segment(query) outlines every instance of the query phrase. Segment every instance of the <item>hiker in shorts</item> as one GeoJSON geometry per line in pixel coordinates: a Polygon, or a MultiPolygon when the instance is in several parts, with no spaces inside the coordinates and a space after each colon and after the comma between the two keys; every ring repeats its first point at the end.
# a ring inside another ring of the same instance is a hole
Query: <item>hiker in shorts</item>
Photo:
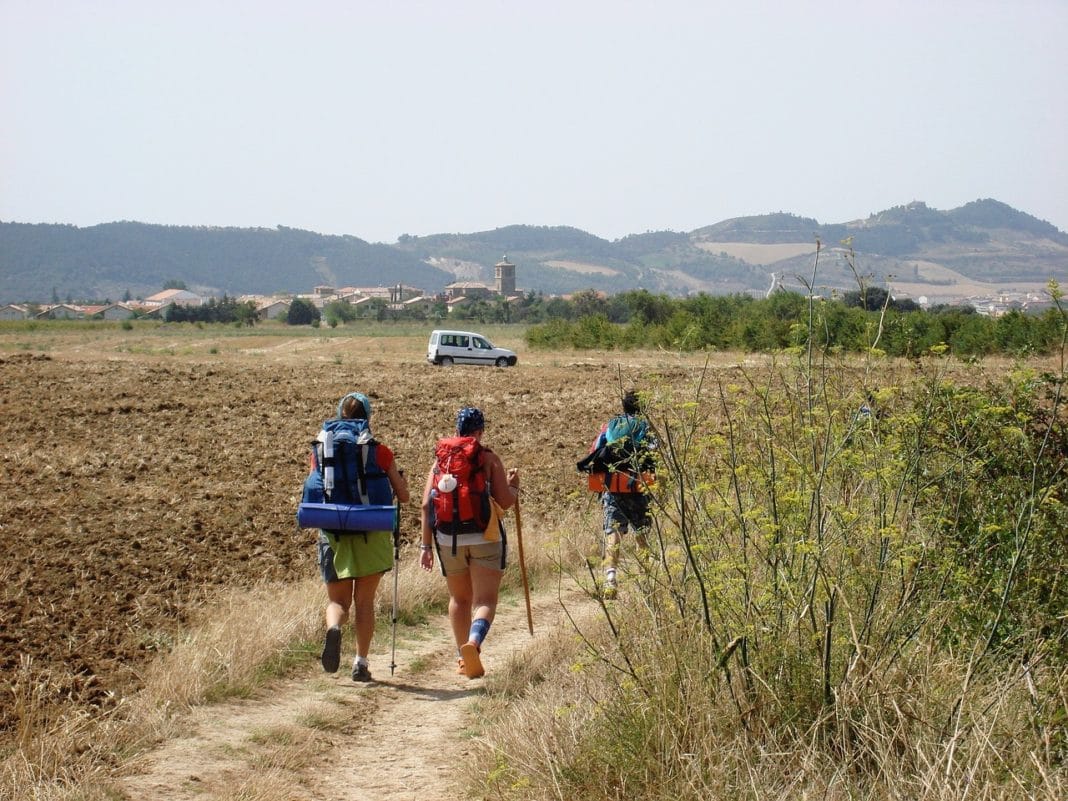
{"type": "MultiPolygon", "coordinates": [[[[326,586],[328,600],[325,612],[327,631],[321,657],[322,668],[329,673],[336,673],[340,666],[342,629],[349,617],[349,608],[353,607],[353,629],[357,651],[352,666],[352,680],[359,682],[371,681],[368,657],[375,626],[375,595],[382,576],[394,568],[393,531],[343,532],[336,534],[320,529],[318,539],[318,558],[321,576],[326,586]]],[[[365,464],[375,464],[377,474],[388,479],[388,488],[401,504],[409,501],[409,491],[404,474],[398,469],[391,449],[371,439],[373,454],[367,455],[365,464]]],[[[338,417],[344,420],[365,420],[369,423],[371,415],[371,402],[365,394],[354,392],[344,396],[338,404],[338,417]]],[[[377,493],[388,495],[382,485],[377,493]]]]}
{"type": "Polygon", "coordinates": [[[435,552],[450,595],[448,614],[458,653],[458,672],[472,679],[485,675],[480,655],[482,646],[495,615],[500,585],[506,565],[506,536],[498,515],[516,504],[519,492],[519,474],[515,467],[506,471],[499,456],[480,444],[486,424],[482,412],[473,406],[459,409],[456,420],[456,437],[440,440],[436,450],[437,456],[428,474],[422,500],[422,532],[420,564],[427,572],[433,568],[435,552]],[[450,498],[460,494],[455,477],[447,470],[441,470],[442,443],[464,441],[474,449],[470,495],[475,495],[476,480],[481,472],[482,489],[489,507],[489,520],[460,528],[442,520],[442,510],[449,511],[450,498]]]}
{"type": "Polygon", "coordinates": [[[604,453],[621,440],[627,440],[631,447],[614,472],[610,472],[606,488],[601,494],[603,539],[602,551],[604,575],[601,590],[602,598],[615,599],[617,592],[617,572],[622,536],[631,531],[635,537],[635,543],[640,553],[648,550],[647,534],[651,524],[649,487],[655,480],[651,455],[657,444],[648,429],[648,423],[642,414],[640,398],[636,391],[630,390],[622,396],[622,413],[605,423],[590,449],[591,456],[604,453]]]}

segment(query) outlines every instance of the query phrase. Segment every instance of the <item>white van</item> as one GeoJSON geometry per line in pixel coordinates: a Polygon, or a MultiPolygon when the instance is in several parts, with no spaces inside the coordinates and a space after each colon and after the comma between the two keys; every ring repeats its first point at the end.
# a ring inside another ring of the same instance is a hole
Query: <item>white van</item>
{"type": "Polygon", "coordinates": [[[511,350],[495,347],[485,336],[473,332],[449,330],[434,330],[430,335],[427,352],[427,361],[434,365],[449,366],[455,364],[495,365],[499,367],[514,366],[518,360],[516,354],[511,350]]]}

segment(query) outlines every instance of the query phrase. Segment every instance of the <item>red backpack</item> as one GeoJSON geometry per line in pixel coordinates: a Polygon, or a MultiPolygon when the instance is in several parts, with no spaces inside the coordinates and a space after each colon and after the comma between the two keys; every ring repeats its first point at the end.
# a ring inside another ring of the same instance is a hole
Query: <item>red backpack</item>
{"type": "Polygon", "coordinates": [[[490,505],[483,455],[486,451],[474,436],[453,436],[439,440],[435,449],[435,463],[431,493],[431,524],[434,529],[452,534],[454,538],[453,548],[455,552],[455,536],[462,533],[483,533],[489,524],[490,516],[490,505]]]}

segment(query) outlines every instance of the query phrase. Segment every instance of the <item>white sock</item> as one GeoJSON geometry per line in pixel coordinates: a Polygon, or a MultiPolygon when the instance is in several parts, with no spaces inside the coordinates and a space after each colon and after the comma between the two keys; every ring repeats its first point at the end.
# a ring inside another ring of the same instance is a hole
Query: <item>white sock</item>
{"type": "Polygon", "coordinates": [[[611,583],[614,583],[616,579],[616,570],[613,568],[608,568],[605,573],[606,580],[611,583]]]}
{"type": "Polygon", "coordinates": [[[357,655],[354,660],[354,666],[361,664],[365,666],[369,665],[368,659],[364,657],[357,655]]]}

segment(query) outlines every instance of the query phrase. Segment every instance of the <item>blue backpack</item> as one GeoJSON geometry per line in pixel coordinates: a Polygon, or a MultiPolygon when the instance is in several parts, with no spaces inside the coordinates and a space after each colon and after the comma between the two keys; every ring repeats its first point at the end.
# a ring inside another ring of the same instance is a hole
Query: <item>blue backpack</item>
{"type": "MultiPolygon", "coordinates": [[[[322,428],[312,446],[312,469],[304,482],[302,503],[318,504],[323,503],[362,506],[381,506],[393,504],[392,490],[388,477],[377,463],[377,443],[371,434],[367,420],[335,418],[324,422],[322,428]]],[[[342,530],[324,529],[335,535],[346,533],[342,530]]]]}
{"type": "Polygon", "coordinates": [[[631,447],[640,447],[644,445],[649,425],[645,419],[629,415],[619,415],[612,418],[607,425],[605,433],[605,443],[609,445],[616,443],[629,442],[631,447]]]}
{"type": "Polygon", "coordinates": [[[620,473],[636,477],[639,473],[655,471],[655,462],[652,452],[655,446],[648,432],[648,421],[641,417],[629,415],[617,415],[606,424],[603,435],[594,444],[594,449],[576,465],[578,471],[586,473],[620,473]]]}

